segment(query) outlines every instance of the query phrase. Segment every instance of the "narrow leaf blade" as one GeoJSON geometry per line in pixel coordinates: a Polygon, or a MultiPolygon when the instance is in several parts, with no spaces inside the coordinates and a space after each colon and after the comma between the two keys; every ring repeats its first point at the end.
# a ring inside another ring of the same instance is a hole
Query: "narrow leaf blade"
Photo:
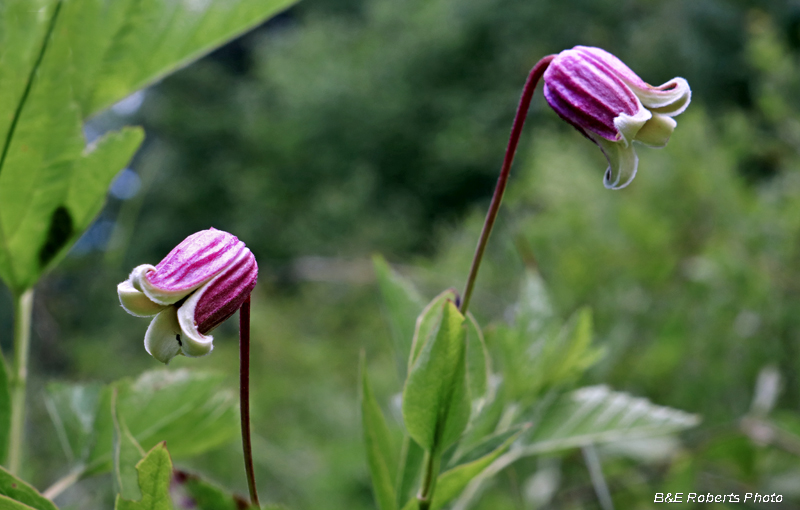
{"type": "Polygon", "coordinates": [[[388,429],[382,412],[373,394],[369,383],[366,365],[365,355],[362,353],[360,365],[361,379],[361,390],[360,394],[363,432],[366,451],[376,499],[380,510],[396,510],[396,497],[394,485],[395,475],[393,471],[397,463],[388,429]]]}

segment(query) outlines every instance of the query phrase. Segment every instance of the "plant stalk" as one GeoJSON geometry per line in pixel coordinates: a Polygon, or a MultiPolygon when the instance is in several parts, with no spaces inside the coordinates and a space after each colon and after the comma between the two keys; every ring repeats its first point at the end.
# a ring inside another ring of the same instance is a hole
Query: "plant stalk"
{"type": "Polygon", "coordinates": [[[495,222],[504,193],[517,147],[533,95],[537,85],[543,74],[555,55],[550,55],[541,59],[531,70],[524,87],[512,126],[510,137],[498,180],[480,236],[473,259],[460,308],[461,314],[466,314],[470,301],[478,272],[488,240],[495,222]]]}
{"type": "Polygon", "coordinates": [[[419,504],[419,510],[429,510],[430,506],[432,502],[439,470],[441,456],[435,448],[430,452],[426,452],[423,462],[423,474],[421,487],[417,497],[419,504]]]}
{"type": "Polygon", "coordinates": [[[248,296],[240,309],[239,315],[240,319],[240,409],[243,452],[246,475],[252,506],[260,507],[254,473],[250,424],[249,391],[250,341],[250,296],[248,296]]]}
{"type": "Polygon", "coordinates": [[[12,370],[9,376],[9,382],[11,397],[11,417],[8,456],[8,469],[13,474],[18,474],[20,470],[24,437],[25,403],[26,393],[27,373],[30,345],[31,319],[33,307],[33,289],[29,289],[14,297],[14,349],[12,370]]]}

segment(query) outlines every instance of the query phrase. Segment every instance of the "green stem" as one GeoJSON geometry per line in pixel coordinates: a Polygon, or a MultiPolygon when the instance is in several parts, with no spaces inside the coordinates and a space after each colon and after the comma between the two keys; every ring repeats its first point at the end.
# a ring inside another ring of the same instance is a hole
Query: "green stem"
{"type": "Polygon", "coordinates": [[[241,308],[239,313],[240,317],[240,408],[242,437],[244,460],[247,481],[252,505],[260,508],[254,474],[252,450],[250,423],[249,392],[250,339],[250,296],[248,296],[241,308]]]}
{"type": "Polygon", "coordinates": [[[513,123],[509,141],[497,183],[476,249],[460,308],[462,314],[466,315],[479,269],[488,240],[495,222],[507,183],[511,167],[522,130],[535,89],[544,72],[555,55],[550,55],[541,59],[531,70],[524,87],[513,123]]]}
{"type": "Polygon", "coordinates": [[[419,504],[419,510],[429,510],[430,506],[432,502],[439,470],[441,457],[439,453],[435,453],[435,448],[430,452],[426,452],[423,462],[423,472],[421,488],[417,497],[419,504]]]}
{"type": "Polygon", "coordinates": [[[11,473],[16,474],[20,471],[23,442],[27,372],[30,342],[31,319],[33,304],[33,290],[29,289],[20,294],[14,296],[14,351],[12,371],[9,375],[9,383],[11,395],[11,424],[9,438],[8,468],[11,473]]]}

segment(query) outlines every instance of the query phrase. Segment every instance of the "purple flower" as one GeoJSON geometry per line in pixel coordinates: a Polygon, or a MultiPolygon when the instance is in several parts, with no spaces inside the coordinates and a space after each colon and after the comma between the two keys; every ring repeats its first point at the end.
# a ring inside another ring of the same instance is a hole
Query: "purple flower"
{"type": "Polygon", "coordinates": [[[256,284],[258,271],[254,256],[244,244],[231,234],[211,228],[189,236],[177,246],[156,266],[146,264],[135,267],[128,279],[118,285],[118,295],[123,308],[130,314],[141,317],[155,316],[147,330],[144,341],[147,352],[164,364],[178,354],[194,357],[206,355],[213,349],[213,337],[207,334],[236,312],[248,297],[256,284]]]}
{"type": "Polygon", "coordinates": [[[647,84],[616,57],[600,48],[577,46],[556,55],[543,75],[545,98],[557,114],[601,147],[609,163],[604,179],[605,187],[617,190],[628,185],[636,174],[638,159],[631,142],[636,141],[652,147],[664,147],[677,123],[671,118],[685,111],[691,99],[691,91],[685,79],[675,78],[657,87],[647,84]]]}

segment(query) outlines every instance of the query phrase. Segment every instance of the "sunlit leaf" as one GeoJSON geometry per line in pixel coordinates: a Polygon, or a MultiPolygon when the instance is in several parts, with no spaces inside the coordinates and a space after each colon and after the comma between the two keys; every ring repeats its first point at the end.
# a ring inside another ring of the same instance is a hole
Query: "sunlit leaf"
{"type": "Polygon", "coordinates": [[[169,491],[172,474],[172,462],[166,444],[162,442],[151,449],[143,459],[136,464],[139,488],[142,496],[139,500],[127,500],[118,494],[115,503],[115,510],[173,510],[169,491]]]}
{"type": "Polygon", "coordinates": [[[376,499],[381,510],[394,510],[396,506],[396,497],[394,485],[395,473],[397,462],[388,429],[382,412],[373,394],[369,383],[365,357],[362,352],[360,365],[361,381],[361,390],[360,395],[363,433],[368,463],[370,470],[376,499]]]}
{"type": "Polygon", "coordinates": [[[414,440],[427,451],[442,451],[458,439],[468,423],[471,408],[466,380],[465,343],[466,330],[464,326],[464,317],[458,310],[453,302],[449,301],[444,304],[441,324],[435,338],[426,343],[413,366],[407,379],[403,393],[402,412],[407,431],[414,440]]]}
{"type": "Polygon", "coordinates": [[[57,510],[55,505],[51,501],[39,494],[37,490],[30,485],[8,472],[4,468],[0,467],[0,496],[3,496],[9,500],[0,498],[0,508],[4,509],[27,508],[32,508],[38,510],[57,510]],[[23,504],[15,506],[10,500],[23,504]]]}

